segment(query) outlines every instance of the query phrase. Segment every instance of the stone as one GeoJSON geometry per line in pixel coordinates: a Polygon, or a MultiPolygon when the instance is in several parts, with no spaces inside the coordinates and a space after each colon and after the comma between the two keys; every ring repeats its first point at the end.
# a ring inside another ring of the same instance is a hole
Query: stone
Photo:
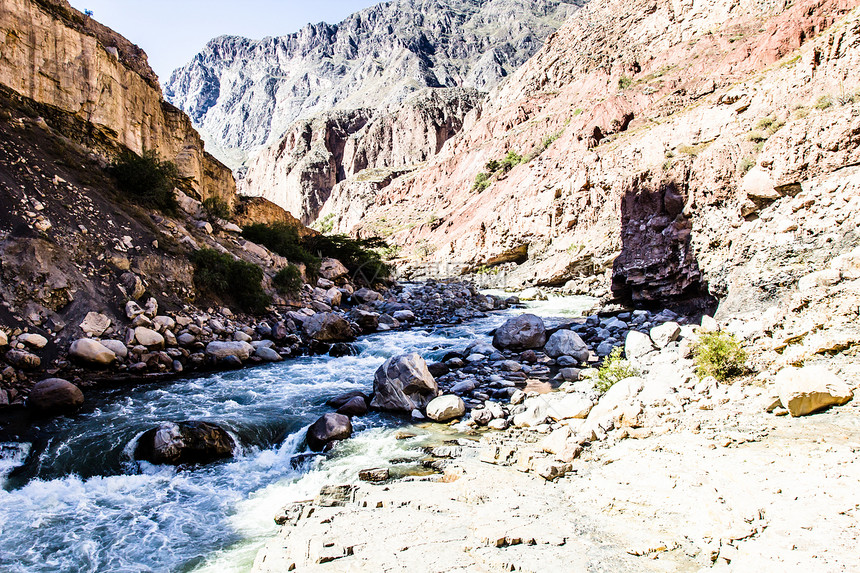
{"type": "Polygon", "coordinates": [[[551,418],[557,421],[569,419],[586,419],[593,406],[592,401],[585,395],[577,392],[573,392],[564,395],[559,399],[549,401],[548,414],[551,418]]]}
{"type": "Polygon", "coordinates": [[[356,397],[360,397],[367,401],[368,399],[366,395],[362,391],[358,390],[354,390],[343,394],[329,400],[326,403],[327,406],[337,409],[346,404],[354,398],[356,397]]]}
{"type": "Polygon", "coordinates": [[[318,313],[305,321],[303,327],[303,331],[311,339],[321,342],[337,342],[350,341],[355,339],[355,335],[348,321],[342,316],[336,313],[318,313]]]}
{"type": "Polygon", "coordinates": [[[543,478],[548,481],[552,481],[566,475],[572,468],[570,464],[548,459],[537,459],[532,462],[533,471],[543,478]]]}
{"type": "Polygon", "coordinates": [[[326,258],[321,261],[319,274],[327,280],[333,281],[346,276],[349,272],[347,268],[342,263],[336,259],[330,258],[326,258]]]}
{"type": "Polygon", "coordinates": [[[586,419],[590,422],[595,421],[599,422],[608,417],[617,415],[619,410],[641,392],[645,385],[645,381],[641,378],[637,377],[630,377],[617,382],[606,391],[589,413],[586,419]]]}
{"type": "Polygon", "coordinates": [[[24,333],[18,336],[18,341],[33,349],[41,349],[45,347],[48,343],[48,339],[41,335],[33,333],[24,333]]]}
{"type": "Polygon", "coordinates": [[[162,332],[165,330],[172,330],[176,325],[176,321],[172,318],[168,316],[163,315],[159,315],[152,320],[152,324],[154,328],[160,332],[162,332]]]}
{"type": "Polygon", "coordinates": [[[352,425],[349,417],[345,415],[336,413],[327,413],[321,417],[308,428],[306,438],[309,448],[313,451],[323,451],[331,442],[346,439],[350,437],[352,433],[352,425]]]}
{"type": "Polygon", "coordinates": [[[117,358],[121,359],[125,359],[128,355],[128,350],[125,344],[118,340],[103,340],[99,342],[104,346],[113,352],[117,358]]]}
{"type": "Polygon", "coordinates": [[[559,330],[551,335],[547,342],[544,350],[547,355],[553,358],[558,358],[562,356],[571,356],[582,362],[588,359],[589,355],[588,347],[578,334],[569,330],[559,330]]]}
{"type": "Polygon", "coordinates": [[[636,360],[657,349],[650,337],[646,334],[635,331],[630,331],[627,335],[624,348],[627,359],[632,360],[636,360]]]}
{"type": "Polygon", "coordinates": [[[333,357],[354,356],[359,355],[359,350],[353,344],[342,342],[337,342],[332,344],[328,354],[333,357]]]}
{"type": "Polygon", "coordinates": [[[325,300],[329,305],[333,307],[340,306],[342,302],[342,294],[340,290],[335,287],[330,287],[325,293],[325,300]]]}
{"type": "Polygon", "coordinates": [[[651,329],[649,333],[652,341],[659,348],[665,348],[668,344],[677,340],[681,332],[681,328],[679,324],[675,322],[670,321],[662,324],[651,329]]]}
{"type": "Polygon", "coordinates": [[[158,304],[155,298],[151,297],[146,301],[144,308],[144,314],[151,319],[155,318],[158,313],[158,304]]]}
{"type": "Polygon", "coordinates": [[[134,334],[135,340],[140,344],[149,348],[163,348],[165,343],[164,337],[159,333],[149,328],[141,326],[134,329],[134,334]]]}
{"type": "Polygon", "coordinates": [[[702,315],[700,326],[699,333],[711,333],[720,331],[720,327],[718,322],[712,317],[708,315],[702,315]]]}
{"type": "Polygon", "coordinates": [[[190,346],[196,342],[196,337],[192,334],[187,332],[182,334],[177,337],[177,341],[180,345],[185,346],[190,346]]]}
{"type": "Polygon", "coordinates": [[[438,422],[444,422],[461,417],[465,414],[465,405],[462,399],[458,396],[451,394],[437,397],[429,402],[426,407],[426,415],[431,419],[438,422]]]}
{"type": "Polygon", "coordinates": [[[496,330],[493,340],[493,345],[499,349],[522,350],[541,348],[546,344],[546,332],[543,320],[532,314],[524,314],[508,320],[496,330]]]}
{"type": "Polygon", "coordinates": [[[8,344],[8,338],[5,332],[1,330],[0,331],[0,347],[7,346],[8,344]]]}
{"type": "Polygon", "coordinates": [[[509,423],[507,419],[503,418],[495,418],[490,421],[486,426],[491,429],[500,431],[505,430],[509,427],[509,423]]]}
{"type": "Polygon", "coordinates": [[[282,360],[281,355],[270,347],[260,346],[255,349],[254,355],[265,361],[272,362],[278,362],[282,360]]]}
{"type": "Polygon", "coordinates": [[[823,366],[813,365],[800,368],[794,367],[786,367],[777,373],[775,380],[781,404],[794,417],[802,416],[820,411],[829,407],[843,405],[852,399],[853,395],[851,388],[842,380],[823,366]]]}
{"type": "Polygon", "coordinates": [[[438,387],[435,380],[428,370],[425,360],[416,353],[390,357],[376,372],[374,379],[374,391],[371,407],[382,410],[400,412],[409,412],[423,409],[438,393],[438,387]]]}
{"type": "Polygon", "coordinates": [[[98,365],[111,365],[116,359],[115,353],[97,341],[91,339],[85,338],[74,341],[71,346],[69,352],[69,356],[89,364],[98,365]]]}
{"type": "Polygon", "coordinates": [[[414,314],[411,310],[398,310],[393,313],[393,318],[399,321],[404,322],[413,322],[416,318],[414,314]]]}
{"type": "Polygon", "coordinates": [[[383,482],[388,480],[390,476],[390,470],[387,468],[373,468],[359,471],[359,479],[362,481],[374,483],[383,482]]]}
{"type": "Polygon", "coordinates": [[[110,318],[103,314],[93,312],[89,312],[81,323],[79,328],[87,335],[95,337],[99,337],[103,335],[106,330],[110,327],[112,322],[110,318]]]}
{"type": "Polygon", "coordinates": [[[489,424],[493,419],[492,413],[485,409],[481,408],[471,410],[471,418],[477,425],[481,426],[485,426],[489,424]]]}
{"type": "Polygon", "coordinates": [[[449,366],[443,362],[439,362],[435,363],[428,364],[428,370],[434,378],[438,378],[447,374],[451,371],[449,366]]]}
{"type": "Polygon", "coordinates": [[[128,319],[132,320],[138,316],[144,314],[144,311],[137,302],[133,301],[128,301],[125,306],[125,313],[128,319]]]}
{"type": "Polygon", "coordinates": [[[79,388],[66,380],[58,378],[50,378],[36,383],[31,390],[26,402],[29,407],[43,414],[63,414],[75,412],[84,403],[84,396],[79,388]]]}
{"type": "Polygon", "coordinates": [[[167,464],[171,465],[188,464],[203,464],[232,457],[235,446],[235,442],[228,432],[219,426],[208,422],[192,421],[175,423],[167,423],[143,433],[137,443],[134,454],[135,459],[147,461],[154,464],[167,464]]]}
{"type": "Polygon", "coordinates": [[[548,416],[548,405],[545,399],[540,396],[527,398],[523,404],[525,408],[523,412],[515,415],[513,419],[513,425],[517,427],[528,427],[533,428],[544,423],[548,416]]]}
{"type": "Polygon", "coordinates": [[[350,315],[352,319],[364,333],[374,332],[377,330],[379,323],[379,313],[365,311],[360,309],[354,309],[350,315]]]}
{"type": "Polygon", "coordinates": [[[363,396],[355,396],[337,409],[337,413],[351,417],[356,416],[362,416],[368,413],[369,410],[366,398],[363,396]]]}
{"type": "Polygon", "coordinates": [[[236,341],[251,343],[253,339],[251,336],[240,330],[236,330],[233,335],[233,340],[236,341]]]}
{"type": "Polygon", "coordinates": [[[213,341],[208,344],[205,350],[206,354],[220,360],[222,360],[230,356],[234,356],[243,362],[248,359],[254,351],[253,346],[247,342],[235,341],[213,341]]]}
{"type": "Polygon", "coordinates": [[[357,291],[353,294],[353,298],[360,303],[367,303],[377,301],[381,301],[383,297],[380,293],[366,288],[362,288],[357,291]]]}

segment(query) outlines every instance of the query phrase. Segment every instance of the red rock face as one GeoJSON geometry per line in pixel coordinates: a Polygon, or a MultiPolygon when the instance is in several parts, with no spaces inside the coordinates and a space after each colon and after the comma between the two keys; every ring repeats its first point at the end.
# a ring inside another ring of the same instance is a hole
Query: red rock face
{"type": "Polygon", "coordinates": [[[693,6],[660,1],[593,0],[546,42],[546,46],[507,82],[491,93],[480,113],[469,115],[462,130],[425,167],[377,186],[334,195],[320,213],[330,215],[335,229],[362,235],[383,235],[403,247],[404,266],[449,262],[465,269],[498,264],[511,284],[559,284],[598,275],[607,291],[612,278],[615,294],[637,301],[688,298],[696,293],[726,295],[732,232],[759,209],[804,181],[851,164],[858,145],[845,92],[859,85],[858,19],[855,0],[819,0],[799,2],[787,8],[761,0],[714,0],[693,6]],[[476,177],[512,150],[528,159],[508,171],[491,173],[484,191],[475,186],[476,177]],[[756,197],[746,173],[757,173],[767,191],[765,198],[756,197]],[[508,253],[526,253],[513,263],[508,253]],[[828,106],[822,100],[847,103],[828,106]],[[843,134],[837,143],[829,133],[843,134]]]}

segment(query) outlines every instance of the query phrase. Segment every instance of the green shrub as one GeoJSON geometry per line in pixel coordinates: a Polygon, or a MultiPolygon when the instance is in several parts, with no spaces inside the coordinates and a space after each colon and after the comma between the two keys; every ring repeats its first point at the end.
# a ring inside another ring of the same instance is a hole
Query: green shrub
{"type": "Polygon", "coordinates": [[[480,193],[487,189],[490,185],[490,174],[485,172],[481,172],[476,176],[475,181],[473,185],[472,190],[474,192],[480,193]]]}
{"type": "Polygon", "coordinates": [[[507,155],[500,161],[499,166],[499,170],[503,173],[507,173],[516,166],[523,162],[523,157],[517,153],[513,151],[509,151],[507,155]]]}
{"type": "Polygon", "coordinates": [[[826,95],[822,95],[817,100],[813,107],[819,110],[825,110],[829,108],[833,105],[833,101],[831,97],[826,95]]]}
{"type": "Polygon", "coordinates": [[[152,150],[144,150],[142,157],[129,150],[125,150],[109,167],[108,171],[115,179],[120,190],[128,194],[134,202],[169,213],[176,213],[178,204],[174,190],[181,178],[176,167],[172,162],[160,160],[158,154],[152,150]]]}
{"type": "Polygon", "coordinates": [[[313,223],[312,227],[320,232],[324,234],[330,233],[333,229],[334,225],[334,214],[330,213],[321,219],[319,219],[313,223]]]}
{"type": "Polygon", "coordinates": [[[391,274],[391,268],[384,262],[382,253],[388,245],[385,241],[377,237],[365,239],[352,238],[345,235],[309,235],[304,238],[302,244],[310,252],[321,258],[333,258],[339,260],[350,272],[354,278],[362,278],[369,284],[381,279],[387,279],[391,274]]]}
{"type": "Polygon", "coordinates": [[[232,213],[230,206],[226,201],[218,197],[211,197],[203,200],[203,206],[210,218],[228,219],[231,217],[232,213]]]}
{"type": "Polygon", "coordinates": [[[500,161],[495,159],[488,161],[485,167],[490,174],[494,173],[499,170],[500,166],[500,161]]]}
{"type": "Polygon", "coordinates": [[[743,374],[746,370],[747,354],[739,342],[733,335],[721,332],[703,334],[693,350],[697,373],[702,378],[712,376],[720,381],[725,381],[735,376],[743,374]]]}
{"type": "Polygon", "coordinates": [[[744,158],[738,161],[737,170],[740,175],[744,175],[752,169],[755,165],[755,161],[749,158],[744,158]]]}
{"type": "Polygon", "coordinates": [[[273,279],[273,283],[279,292],[283,294],[291,295],[295,296],[299,293],[303,284],[302,280],[301,273],[298,267],[292,264],[289,264],[276,273],[273,279]]]}
{"type": "Polygon", "coordinates": [[[616,383],[623,379],[638,375],[640,373],[626,359],[622,358],[623,349],[619,346],[614,348],[598,370],[594,382],[595,388],[602,392],[606,392],[610,388],[616,383]]]}
{"type": "Polygon", "coordinates": [[[244,227],[242,235],[250,241],[261,244],[292,262],[303,262],[311,275],[317,274],[321,260],[305,247],[296,227],[284,222],[271,223],[273,224],[255,223],[244,227]]]}
{"type": "Polygon", "coordinates": [[[631,77],[625,76],[621,76],[618,81],[618,86],[620,90],[624,90],[631,86],[633,81],[631,77]]]}
{"type": "Polygon", "coordinates": [[[219,252],[213,249],[202,249],[192,254],[190,258],[195,267],[194,276],[194,284],[201,290],[222,298],[232,299],[242,310],[254,314],[262,314],[271,302],[270,298],[264,291],[261,284],[264,272],[257,265],[239,260],[234,260],[230,255],[219,252]]]}

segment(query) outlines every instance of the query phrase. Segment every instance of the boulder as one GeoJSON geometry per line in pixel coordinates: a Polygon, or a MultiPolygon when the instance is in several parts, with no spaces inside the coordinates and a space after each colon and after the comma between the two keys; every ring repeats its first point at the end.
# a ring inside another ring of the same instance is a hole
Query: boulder
{"type": "Polygon", "coordinates": [[[576,333],[569,330],[559,330],[551,335],[545,346],[544,350],[547,355],[553,358],[558,358],[562,356],[571,356],[582,362],[586,361],[589,356],[589,351],[587,346],[583,340],[576,333]]]}
{"type": "Polygon", "coordinates": [[[126,346],[121,341],[117,340],[103,340],[99,342],[104,346],[113,352],[117,358],[122,359],[126,358],[128,355],[128,350],[126,346]]]}
{"type": "Polygon", "coordinates": [[[327,445],[333,441],[346,439],[350,437],[352,433],[352,425],[349,417],[345,415],[336,413],[327,413],[311,425],[307,432],[306,437],[307,443],[311,450],[316,451],[322,451],[327,445]]]}
{"type": "Polygon", "coordinates": [[[635,331],[630,331],[627,335],[624,348],[626,357],[630,360],[635,360],[657,349],[650,337],[646,334],[635,331]]]}
{"type": "Polygon", "coordinates": [[[226,430],[212,423],[196,421],[187,421],[176,423],[167,423],[143,433],[139,439],[135,451],[135,458],[155,464],[201,464],[232,457],[236,443],[226,430]]]}
{"type": "Polygon", "coordinates": [[[508,320],[496,330],[493,341],[493,345],[500,349],[522,350],[538,348],[542,348],[546,342],[546,333],[543,321],[538,317],[532,314],[524,314],[508,320]]]}
{"type": "Polygon", "coordinates": [[[823,366],[806,366],[801,368],[793,367],[786,367],[777,374],[775,380],[781,403],[793,417],[807,415],[830,407],[844,404],[851,400],[853,396],[852,390],[846,383],[823,366]]]}
{"type": "Polygon", "coordinates": [[[113,363],[116,359],[115,353],[97,341],[91,339],[85,338],[74,341],[71,346],[69,352],[69,356],[87,363],[97,365],[108,365],[113,363]]]}
{"type": "Polygon", "coordinates": [[[630,377],[617,382],[608,389],[601,397],[596,405],[592,408],[587,417],[588,422],[599,422],[609,417],[619,416],[621,409],[632,401],[644,388],[645,382],[642,378],[636,377],[630,377]]]}
{"type": "Polygon", "coordinates": [[[398,310],[393,313],[393,318],[401,322],[410,322],[415,320],[416,318],[414,314],[411,310],[406,309],[402,310],[398,310]]]}
{"type": "Polygon", "coordinates": [[[350,341],[354,339],[355,335],[348,321],[340,315],[336,313],[318,313],[305,321],[303,327],[304,333],[311,339],[321,342],[335,342],[350,341]]]}
{"type": "Polygon", "coordinates": [[[84,403],[84,395],[79,388],[66,380],[58,378],[50,378],[36,383],[31,390],[27,400],[28,406],[39,412],[49,414],[61,414],[74,412],[84,403]]]}
{"type": "Polygon", "coordinates": [[[140,344],[149,348],[155,348],[159,349],[164,347],[165,341],[164,337],[156,331],[146,327],[141,326],[134,329],[135,340],[140,344]]]}
{"type": "Polygon", "coordinates": [[[513,424],[517,427],[535,427],[546,422],[548,415],[548,405],[544,397],[540,396],[536,396],[531,398],[527,398],[523,404],[525,410],[515,415],[513,419],[513,424]]]}
{"type": "Polygon", "coordinates": [[[577,392],[574,392],[563,395],[560,399],[552,400],[549,405],[548,412],[549,416],[557,421],[568,419],[583,419],[587,417],[593,406],[592,401],[585,395],[577,392]]]}
{"type": "Polygon", "coordinates": [[[365,311],[360,309],[355,309],[351,314],[351,318],[359,327],[364,333],[373,332],[377,330],[379,323],[379,313],[365,311]]]}
{"type": "Polygon", "coordinates": [[[650,330],[650,337],[654,344],[659,348],[665,348],[668,344],[677,340],[681,332],[681,328],[679,324],[673,321],[669,321],[655,327],[650,330]]]}
{"type": "Polygon", "coordinates": [[[361,416],[367,414],[369,410],[366,398],[363,396],[355,396],[337,409],[337,413],[351,417],[356,416],[361,416]]]}
{"type": "Polygon", "coordinates": [[[246,342],[236,341],[212,341],[206,347],[206,354],[219,360],[223,360],[229,356],[234,356],[243,362],[248,359],[254,351],[254,347],[250,344],[246,342]]]}
{"type": "Polygon", "coordinates": [[[105,315],[94,312],[89,312],[80,325],[80,329],[87,335],[97,337],[102,336],[106,330],[111,326],[111,319],[105,315]]]}
{"type": "Polygon", "coordinates": [[[327,280],[333,281],[348,275],[349,271],[341,262],[336,259],[330,258],[326,258],[321,261],[319,274],[327,280]]]}
{"type": "Polygon", "coordinates": [[[434,378],[440,377],[450,373],[450,367],[443,362],[436,362],[428,365],[428,370],[434,378]]]}
{"type": "Polygon", "coordinates": [[[39,368],[41,364],[41,359],[37,356],[24,350],[12,349],[6,353],[5,358],[8,363],[16,368],[23,370],[33,370],[39,368]]]}
{"type": "Polygon", "coordinates": [[[47,338],[41,335],[33,333],[25,333],[18,336],[18,341],[33,349],[41,349],[45,347],[48,342],[47,338]]]}
{"type": "Polygon", "coordinates": [[[400,412],[409,412],[422,409],[438,394],[438,387],[435,380],[428,370],[426,363],[422,357],[414,353],[389,358],[376,372],[374,379],[374,391],[371,407],[382,410],[400,412]]]}
{"type": "Polygon", "coordinates": [[[366,401],[368,400],[367,396],[360,390],[354,390],[338,396],[327,401],[326,405],[333,408],[339,408],[347,403],[356,397],[362,397],[366,401]]]}
{"type": "Polygon", "coordinates": [[[438,422],[445,422],[452,419],[462,417],[465,413],[465,405],[462,399],[458,396],[450,394],[435,398],[428,403],[426,407],[426,415],[431,419],[438,422]]]}
{"type": "Polygon", "coordinates": [[[342,299],[342,294],[340,290],[335,287],[330,287],[325,293],[325,300],[327,304],[333,307],[341,305],[342,299]]]}
{"type": "Polygon", "coordinates": [[[359,350],[352,344],[343,342],[339,342],[332,344],[329,350],[329,355],[333,357],[355,356],[359,354],[359,350]]]}
{"type": "Polygon", "coordinates": [[[273,362],[277,362],[282,360],[280,354],[271,348],[266,346],[260,346],[256,348],[255,353],[256,356],[265,361],[273,362]]]}
{"type": "Polygon", "coordinates": [[[7,346],[8,344],[8,338],[5,332],[1,330],[0,331],[0,347],[7,346]]]}
{"type": "Polygon", "coordinates": [[[360,303],[367,303],[382,300],[382,295],[377,292],[367,288],[362,288],[357,291],[353,294],[353,298],[360,303]]]}

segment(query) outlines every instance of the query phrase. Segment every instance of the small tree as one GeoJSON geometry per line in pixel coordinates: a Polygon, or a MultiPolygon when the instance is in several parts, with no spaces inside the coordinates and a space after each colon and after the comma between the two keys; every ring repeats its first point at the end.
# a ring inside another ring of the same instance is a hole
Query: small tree
{"type": "Polygon", "coordinates": [[[174,163],[167,161],[162,161],[154,150],[146,150],[140,156],[129,150],[125,150],[108,168],[109,173],[114,177],[120,190],[126,193],[132,201],[149,207],[153,207],[167,213],[175,213],[178,208],[178,204],[174,190],[181,178],[174,163]]]}

